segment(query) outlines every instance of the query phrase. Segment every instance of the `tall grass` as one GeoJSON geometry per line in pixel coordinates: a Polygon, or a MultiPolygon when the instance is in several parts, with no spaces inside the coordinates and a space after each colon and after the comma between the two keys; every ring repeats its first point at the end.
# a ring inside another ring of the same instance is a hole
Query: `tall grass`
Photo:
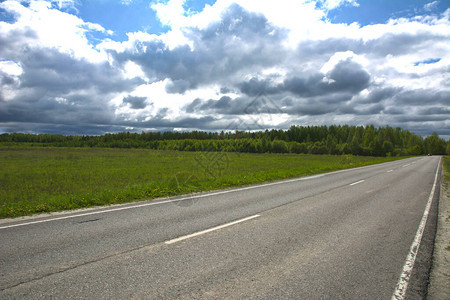
{"type": "Polygon", "coordinates": [[[43,212],[49,212],[156,198],[243,185],[308,175],[392,160],[396,158],[315,155],[223,153],[217,152],[186,152],[130,149],[43,148],[0,148],[0,218],[28,215],[43,212]]]}
{"type": "MultiPolygon", "coordinates": [[[[450,177],[450,156],[446,156],[444,157],[443,158],[443,165],[444,171],[443,169],[444,178],[444,182],[443,184],[447,193],[447,197],[450,197],[450,191],[449,187],[450,177]]],[[[450,216],[449,214],[449,218],[450,220],[450,216]]]]}

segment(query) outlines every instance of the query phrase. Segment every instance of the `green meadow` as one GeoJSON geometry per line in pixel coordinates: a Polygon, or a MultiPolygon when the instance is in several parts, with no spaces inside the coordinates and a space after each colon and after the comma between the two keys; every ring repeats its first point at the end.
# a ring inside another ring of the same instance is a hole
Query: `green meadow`
{"type": "Polygon", "coordinates": [[[378,163],[398,159],[393,157],[376,157],[344,155],[259,154],[218,152],[190,152],[132,149],[76,148],[18,148],[2,147],[0,151],[0,218],[14,217],[46,212],[50,212],[152,199],[184,194],[246,185],[309,175],[378,163]]]}

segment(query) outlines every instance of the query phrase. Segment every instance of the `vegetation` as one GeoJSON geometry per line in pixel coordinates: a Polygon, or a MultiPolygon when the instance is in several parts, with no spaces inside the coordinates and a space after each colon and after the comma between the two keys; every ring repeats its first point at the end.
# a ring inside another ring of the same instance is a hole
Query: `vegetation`
{"type": "MultiPolygon", "coordinates": [[[[447,197],[450,197],[450,190],[449,186],[450,178],[450,156],[447,156],[443,158],[444,178],[444,185],[445,189],[447,192],[447,197]]],[[[450,219],[450,214],[449,217],[450,219]]]]}
{"type": "Polygon", "coordinates": [[[40,134],[7,133],[0,136],[0,217],[10,217],[62,210],[156,198],[223,188],[314,174],[386,161],[405,155],[444,154],[450,150],[450,144],[436,134],[423,138],[400,128],[365,126],[346,126],[293,126],[287,130],[270,130],[255,132],[236,131],[232,132],[144,132],[140,134],[126,132],[96,136],[71,136],[40,134]]]}
{"type": "MultiPolygon", "coordinates": [[[[450,178],[450,156],[447,156],[443,158],[444,176],[444,189],[442,189],[446,192],[447,202],[449,197],[450,199],[450,190],[449,186],[450,178]]],[[[447,216],[445,220],[445,222],[449,222],[450,220],[450,213],[448,210],[447,212],[447,216]]],[[[448,245],[445,249],[448,251],[450,251],[450,245],[448,245]]],[[[441,202],[443,200],[442,196],[441,198],[441,202]]],[[[450,241],[447,242],[450,244],[450,241]]]]}
{"type": "Polygon", "coordinates": [[[337,155],[348,154],[368,156],[395,156],[430,154],[447,154],[450,150],[450,143],[443,140],[435,133],[425,139],[401,128],[381,127],[376,129],[373,125],[367,126],[345,126],[293,126],[287,130],[270,130],[255,132],[236,131],[232,132],[201,132],[197,131],[189,132],[149,132],[140,134],[125,132],[114,134],[107,134],[100,136],[69,136],[42,134],[38,135],[17,133],[0,135],[0,147],[40,146],[49,147],[85,147],[108,148],[138,148],[160,150],[232,152],[249,153],[285,153],[308,154],[330,154],[337,155]]]}
{"type": "Polygon", "coordinates": [[[263,182],[308,175],[393,160],[397,158],[381,158],[344,155],[253,154],[247,153],[209,152],[189,152],[136,149],[68,148],[43,147],[0,148],[0,218],[13,217],[43,212],[48,212],[156,198],[263,182]]]}

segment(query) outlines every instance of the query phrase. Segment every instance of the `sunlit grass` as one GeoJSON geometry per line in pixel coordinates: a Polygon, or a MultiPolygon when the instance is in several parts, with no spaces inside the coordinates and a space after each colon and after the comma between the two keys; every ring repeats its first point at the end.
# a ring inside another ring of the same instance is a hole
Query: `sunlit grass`
{"type": "Polygon", "coordinates": [[[218,153],[119,149],[53,148],[27,148],[13,149],[0,149],[0,218],[28,215],[43,212],[49,212],[157,198],[202,191],[231,187],[308,175],[393,160],[396,158],[315,155],[277,154],[218,153]]]}
{"type": "MultiPolygon", "coordinates": [[[[443,157],[444,178],[444,182],[443,184],[447,193],[447,197],[450,197],[450,190],[449,186],[450,178],[450,156],[447,156],[443,157]]],[[[449,217],[447,218],[450,218],[450,214],[449,217]]]]}

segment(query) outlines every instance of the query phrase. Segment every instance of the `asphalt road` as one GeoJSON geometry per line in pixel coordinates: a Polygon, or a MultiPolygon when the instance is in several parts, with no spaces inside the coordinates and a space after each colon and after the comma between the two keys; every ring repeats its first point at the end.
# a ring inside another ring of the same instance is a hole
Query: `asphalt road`
{"type": "Polygon", "coordinates": [[[76,212],[19,220],[1,221],[0,226],[0,298],[165,298],[277,298],[390,299],[393,295],[402,273],[428,204],[432,200],[429,214],[411,275],[407,282],[406,298],[423,298],[426,293],[429,265],[435,232],[437,191],[430,197],[440,160],[439,156],[409,159],[315,176],[188,197],[76,212]]]}

